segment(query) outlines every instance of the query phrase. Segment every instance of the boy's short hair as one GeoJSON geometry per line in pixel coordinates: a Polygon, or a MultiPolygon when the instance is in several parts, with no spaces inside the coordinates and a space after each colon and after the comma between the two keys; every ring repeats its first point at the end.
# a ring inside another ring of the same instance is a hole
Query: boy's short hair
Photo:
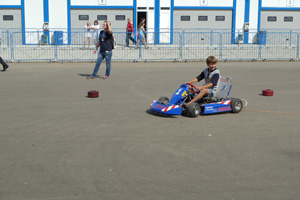
{"type": "Polygon", "coordinates": [[[212,64],[216,64],[217,63],[217,59],[213,56],[208,56],[210,57],[207,57],[206,61],[207,65],[212,64]]]}

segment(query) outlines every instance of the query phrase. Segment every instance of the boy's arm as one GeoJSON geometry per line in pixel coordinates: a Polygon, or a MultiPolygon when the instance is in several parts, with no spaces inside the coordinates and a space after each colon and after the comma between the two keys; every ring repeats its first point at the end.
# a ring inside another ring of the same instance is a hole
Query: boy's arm
{"type": "Polygon", "coordinates": [[[203,78],[204,80],[204,74],[202,71],[202,73],[193,79],[189,82],[187,83],[193,83],[201,81],[203,78]]]}
{"type": "Polygon", "coordinates": [[[203,89],[207,89],[217,85],[219,78],[219,74],[215,74],[212,78],[210,83],[206,85],[198,87],[198,89],[201,89],[199,90],[203,89]]]}
{"type": "Polygon", "coordinates": [[[209,83],[209,84],[202,86],[197,87],[198,91],[199,90],[207,89],[213,86],[213,83],[209,83]]]}
{"type": "Polygon", "coordinates": [[[199,79],[195,78],[190,81],[187,83],[194,83],[199,81],[197,80],[199,79]]]}

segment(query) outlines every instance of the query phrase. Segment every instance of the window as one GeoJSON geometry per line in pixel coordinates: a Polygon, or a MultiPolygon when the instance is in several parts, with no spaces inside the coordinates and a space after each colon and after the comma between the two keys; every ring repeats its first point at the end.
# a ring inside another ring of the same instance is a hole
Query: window
{"type": "Polygon", "coordinates": [[[107,15],[97,15],[97,20],[107,20],[107,15]]]}
{"type": "Polygon", "coordinates": [[[89,20],[89,15],[79,15],[79,20],[89,20]]]}
{"type": "Polygon", "coordinates": [[[208,21],[208,16],[198,16],[198,21],[208,21]]]}
{"type": "Polygon", "coordinates": [[[215,21],[225,21],[225,16],[216,16],[215,19],[215,21]]]}
{"type": "Polygon", "coordinates": [[[125,15],[116,15],[115,18],[115,20],[125,20],[125,15]]]}
{"type": "Polygon", "coordinates": [[[181,21],[190,21],[190,16],[181,16],[181,21]]]}
{"type": "Polygon", "coordinates": [[[277,21],[277,17],[275,16],[268,16],[267,19],[267,21],[272,22],[276,22],[277,21]]]}
{"type": "Polygon", "coordinates": [[[138,10],[146,10],[148,8],[146,7],[137,7],[138,10]]]}
{"type": "Polygon", "coordinates": [[[13,15],[3,15],[3,21],[13,21],[13,15]]]}
{"type": "Polygon", "coordinates": [[[291,17],[284,17],[284,22],[293,22],[293,17],[289,16],[291,17]]]}
{"type": "Polygon", "coordinates": [[[170,7],[161,7],[161,10],[170,10],[170,7]]]}

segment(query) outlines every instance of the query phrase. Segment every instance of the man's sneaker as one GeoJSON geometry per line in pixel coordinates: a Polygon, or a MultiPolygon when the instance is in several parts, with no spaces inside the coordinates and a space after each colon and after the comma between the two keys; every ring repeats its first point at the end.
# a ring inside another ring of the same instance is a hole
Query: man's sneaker
{"type": "Polygon", "coordinates": [[[109,76],[104,76],[103,80],[105,80],[109,79],[109,76]]]}
{"type": "Polygon", "coordinates": [[[87,77],[87,79],[94,79],[94,77],[90,75],[90,76],[87,77]]]}
{"type": "Polygon", "coordinates": [[[6,69],[10,66],[6,65],[4,67],[3,65],[3,70],[1,71],[6,71],[6,69]]]}

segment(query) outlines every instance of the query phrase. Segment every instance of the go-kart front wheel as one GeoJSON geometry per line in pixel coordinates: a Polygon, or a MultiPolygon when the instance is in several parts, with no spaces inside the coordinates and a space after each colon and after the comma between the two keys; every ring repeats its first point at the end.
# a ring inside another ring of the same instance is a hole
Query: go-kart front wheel
{"type": "Polygon", "coordinates": [[[196,117],[200,114],[201,110],[200,105],[197,103],[191,103],[188,108],[188,112],[187,110],[188,115],[192,117],[196,117]]]}
{"type": "Polygon", "coordinates": [[[169,98],[164,96],[163,96],[161,97],[160,97],[158,101],[166,103],[169,103],[169,98]]]}
{"type": "Polygon", "coordinates": [[[242,110],[243,106],[243,104],[242,100],[241,100],[237,98],[231,98],[231,103],[230,105],[233,113],[238,113],[242,110]]]}

